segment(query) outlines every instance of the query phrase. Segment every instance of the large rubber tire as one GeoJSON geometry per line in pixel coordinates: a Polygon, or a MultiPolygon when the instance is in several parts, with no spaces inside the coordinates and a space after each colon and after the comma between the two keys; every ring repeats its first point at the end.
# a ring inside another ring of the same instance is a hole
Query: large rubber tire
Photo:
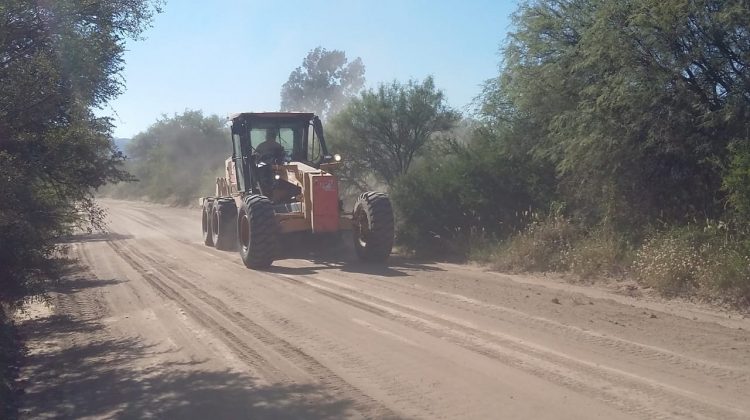
{"type": "Polygon", "coordinates": [[[277,256],[280,228],[275,216],[272,204],[268,198],[258,195],[251,195],[244,198],[244,204],[239,213],[238,217],[237,230],[239,241],[239,249],[242,260],[246,267],[253,269],[260,269],[269,267],[277,256]]]}
{"type": "Polygon", "coordinates": [[[371,262],[383,262],[388,258],[391,252],[394,240],[394,219],[392,207],[390,200],[386,194],[377,192],[367,192],[360,195],[354,207],[352,236],[356,253],[361,260],[371,262]]]}
{"type": "Polygon", "coordinates": [[[207,200],[203,202],[202,213],[202,231],[203,241],[205,245],[210,246],[214,246],[213,237],[211,227],[211,222],[212,202],[207,200]]]}
{"type": "Polygon", "coordinates": [[[214,203],[211,214],[211,224],[212,240],[216,249],[228,251],[236,249],[237,243],[237,209],[234,200],[221,200],[214,203]]]}

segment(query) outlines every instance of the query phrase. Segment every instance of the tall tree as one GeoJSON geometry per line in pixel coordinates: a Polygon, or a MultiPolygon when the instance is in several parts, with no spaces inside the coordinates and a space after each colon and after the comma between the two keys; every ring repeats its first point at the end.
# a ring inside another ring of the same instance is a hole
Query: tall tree
{"type": "Polygon", "coordinates": [[[346,156],[346,165],[355,165],[348,167],[352,179],[371,172],[381,181],[391,186],[402,175],[408,171],[414,160],[437,134],[451,130],[460,121],[460,113],[453,109],[447,104],[443,92],[435,87],[433,77],[428,77],[422,82],[411,80],[404,84],[395,81],[389,84],[382,84],[375,90],[365,90],[357,97],[351,100],[347,107],[332,119],[332,144],[336,145],[346,156]]]}
{"type": "Polygon", "coordinates": [[[555,163],[561,177],[561,190],[583,212],[595,218],[630,223],[656,219],[687,220],[696,217],[715,217],[723,212],[722,176],[731,152],[730,142],[748,142],[750,107],[750,9],[744,0],[668,0],[657,2],[646,0],[536,0],[523,2],[515,16],[516,29],[504,51],[503,71],[497,86],[512,104],[512,114],[526,120],[526,126],[539,128],[526,139],[534,153],[555,163]]]}
{"type": "Polygon", "coordinates": [[[349,63],[344,52],[339,50],[327,50],[321,47],[317,47],[304,58],[302,66],[297,68],[291,73],[287,82],[282,86],[281,95],[281,110],[286,111],[303,111],[314,112],[322,118],[329,117],[337,112],[363,87],[365,80],[364,76],[365,67],[359,57],[349,63]]]}
{"type": "Polygon", "coordinates": [[[145,0],[111,0],[107,1],[67,0],[46,1],[6,0],[0,6],[0,141],[0,290],[0,303],[15,304],[31,293],[42,292],[56,266],[54,257],[58,240],[75,226],[86,222],[101,223],[101,213],[93,204],[93,191],[107,182],[127,179],[128,175],[120,167],[124,157],[112,144],[110,119],[95,116],[91,109],[99,108],[120,93],[124,43],[127,38],[138,38],[160,6],[160,2],[145,0]]]}

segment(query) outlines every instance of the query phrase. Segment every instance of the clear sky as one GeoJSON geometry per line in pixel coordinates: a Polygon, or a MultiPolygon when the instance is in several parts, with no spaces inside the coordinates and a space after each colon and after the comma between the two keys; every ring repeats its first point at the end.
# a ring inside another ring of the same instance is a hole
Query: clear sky
{"type": "Polygon", "coordinates": [[[479,92],[482,82],[498,74],[499,49],[510,29],[510,16],[516,7],[516,1],[486,0],[445,1],[435,0],[266,1],[248,0],[168,0],[163,13],[157,16],[142,41],[128,41],[124,69],[125,92],[104,109],[103,114],[114,116],[115,137],[130,137],[146,129],[162,115],[172,115],[190,108],[222,116],[241,111],[270,111],[279,109],[281,86],[310,50],[318,46],[345,51],[349,60],[360,56],[366,67],[366,87],[373,87],[382,82],[401,81],[433,75],[437,86],[445,92],[449,103],[462,111],[479,92]]]}

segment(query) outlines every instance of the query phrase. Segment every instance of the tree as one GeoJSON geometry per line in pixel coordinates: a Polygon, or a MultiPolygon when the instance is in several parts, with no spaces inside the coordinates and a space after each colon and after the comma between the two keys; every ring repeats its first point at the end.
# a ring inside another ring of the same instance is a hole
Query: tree
{"type": "Polygon", "coordinates": [[[512,105],[510,111],[531,127],[537,127],[534,136],[525,136],[531,153],[554,163],[558,170],[561,192],[586,217],[632,226],[655,220],[681,221],[722,215],[726,196],[721,187],[732,141],[746,141],[750,126],[750,75],[746,67],[750,62],[750,10],[745,1],[689,0],[648,1],[539,0],[523,2],[515,16],[516,29],[504,51],[504,64],[497,86],[512,105]]]}
{"type": "Polygon", "coordinates": [[[128,145],[127,150],[130,159],[127,168],[139,181],[115,186],[110,193],[117,196],[134,197],[145,197],[157,201],[169,200],[176,204],[192,203],[196,197],[212,192],[216,176],[223,176],[224,161],[231,153],[230,135],[225,127],[225,120],[215,115],[205,117],[201,111],[189,110],[182,114],[171,117],[164,117],[152,125],[147,130],[136,135],[128,145]]]}
{"type": "Polygon", "coordinates": [[[349,63],[344,52],[337,50],[329,51],[321,47],[317,47],[306,56],[301,67],[297,67],[290,75],[288,81],[282,86],[281,95],[281,111],[300,111],[313,112],[324,119],[336,113],[363,87],[365,80],[364,76],[365,68],[360,57],[349,63]]]}
{"type": "Polygon", "coordinates": [[[431,153],[414,166],[408,176],[400,178],[391,192],[399,220],[399,242],[412,249],[430,254],[468,254],[475,242],[506,237],[520,229],[530,220],[529,209],[543,209],[554,196],[554,173],[550,168],[533,161],[528,154],[516,155],[509,146],[508,133],[490,131],[485,127],[479,127],[468,134],[467,142],[451,142],[436,153],[431,153]]]}
{"type": "Polygon", "coordinates": [[[436,88],[432,77],[428,77],[422,82],[411,80],[405,84],[394,81],[390,84],[382,84],[375,90],[365,90],[357,97],[351,100],[347,107],[334,117],[331,122],[331,143],[345,155],[345,169],[349,169],[349,178],[356,179],[370,173],[374,174],[378,180],[392,186],[399,177],[407,173],[414,160],[437,135],[451,130],[460,120],[460,114],[446,104],[443,92],[436,88]]]}
{"type": "Polygon", "coordinates": [[[15,305],[31,294],[42,293],[59,266],[55,256],[59,241],[77,226],[101,226],[102,213],[93,203],[93,191],[106,183],[129,179],[128,174],[121,169],[124,156],[116,150],[111,139],[112,126],[109,119],[96,117],[92,111],[120,93],[122,80],[118,77],[123,65],[124,41],[128,38],[138,38],[160,6],[159,2],[144,0],[115,0],[95,2],[79,0],[61,0],[50,2],[7,0],[0,7],[0,95],[0,245],[0,303],[15,305]]]}

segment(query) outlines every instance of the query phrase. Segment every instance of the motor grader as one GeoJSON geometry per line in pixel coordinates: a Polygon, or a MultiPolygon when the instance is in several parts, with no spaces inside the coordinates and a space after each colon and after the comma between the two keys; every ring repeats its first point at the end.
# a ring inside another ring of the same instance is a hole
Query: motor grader
{"type": "Polygon", "coordinates": [[[267,112],[263,113],[241,113],[230,116],[232,147],[232,156],[225,161],[225,176],[217,178],[215,195],[198,199],[202,210],[202,230],[204,244],[222,250],[238,249],[243,262],[247,268],[260,269],[268,267],[279,257],[279,241],[283,235],[299,232],[321,237],[337,236],[344,231],[351,231],[356,253],[361,260],[373,262],[384,262],[390,254],[394,238],[394,223],[392,207],[388,195],[378,192],[365,192],[358,197],[352,212],[345,212],[339,194],[338,179],[331,173],[341,162],[341,156],[328,152],[320,119],[311,113],[267,112]],[[262,150],[269,142],[277,143],[274,147],[277,153],[263,155],[262,150]]]}

